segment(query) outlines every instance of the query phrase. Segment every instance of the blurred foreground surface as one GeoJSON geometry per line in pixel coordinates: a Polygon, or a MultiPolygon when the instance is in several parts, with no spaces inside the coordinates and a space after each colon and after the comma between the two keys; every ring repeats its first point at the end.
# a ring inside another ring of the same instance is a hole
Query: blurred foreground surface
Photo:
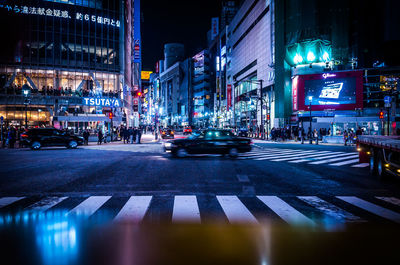
{"type": "Polygon", "coordinates": [[[0,250],[1,264],[111,264],[116,265],[135,264],[139,265],[178,264],[257,264],[262,265],[271,264],[275,265],[308,264],[400,264],[400,258],[398,254],[400,231],[399,226],[361,224],[336,228],[327,230],[321,227],[292,226],[265,222],[260,225],[229,225],[218,223],[202,224],[171,224],[159,225],[129,222],[110,222],[106,212],[89,218],[84,214],[72,215],[62,211],[52,212],[28,212],[4,215],[0,219],[0,250]]]}

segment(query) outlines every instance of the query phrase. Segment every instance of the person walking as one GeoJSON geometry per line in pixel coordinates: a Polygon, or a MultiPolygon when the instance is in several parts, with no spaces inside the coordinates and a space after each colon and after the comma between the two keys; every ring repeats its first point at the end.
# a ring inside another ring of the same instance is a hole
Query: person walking
{"type": "Polygon", "coordinates": [[[318,131],[315,129],[314,128],[313,137],[315,138],[316,144],[317,145],[318,145],[319,137],[318,131]]]}
{"type": "Polygon", "coordinates": [[[301,144],[304,144],[305,132],[304,128],[302,127],[300,132],[301,136],[301,144]]]}
{"type": "Polygon", "coordinates": [[[88,130],[86,130],[83,132],[84,144],[87,145],[88,145],[89,137],[90,134],[89,134],[88,130]]]}
{"type": "Polygon", "coordinates": [[[103,134],[101,130],[99,130],[98,135],[98,140],[97,144],[101,145],[102,143],[103,138],[103,134]]]}
{"type": "Polygon", "coordinates": [[[131,143],[132,145],[135,141],[136,143],[136,138],[137,132],[136,128],[132,128],[131,131],[131,143]]]}
{"type": "Polygon", "coordinates": [[[10,148],[14,148],[15,143],[16,139],[16,132],[14,128],[15,127],[10,127],[9,131],[8,132],[8,147],[10,148]]]}
{"type": "Polygon", "coordinates": [[[344,139],[344,145],[347,146],[348,136],[348,134],[347,130],[345,130],[343,135],[344,139]]]}

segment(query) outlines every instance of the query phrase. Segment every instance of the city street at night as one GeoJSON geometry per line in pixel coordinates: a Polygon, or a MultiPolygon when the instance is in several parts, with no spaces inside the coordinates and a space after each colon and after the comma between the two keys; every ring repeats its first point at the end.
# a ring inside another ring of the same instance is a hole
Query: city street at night
{"type": "Polygon", "coordinates": [[[120,0],[0,0],[0,33],[3,37],[0,47],[0,265],[233,265],[367,265],[400,264],[398,252],[400,233],[400,29],[400,0],[204,0],[198,1],[120,0]]]}
{"type": "MultiPolygon", "coordinates": [[[[2,213],[23,211],[27,209],[65,210],[69,211],[75,209],[89,210],[92,214],[103,211],[110,213],[110,218],[121,216],[128,206],[142,208],[141,216],[135,216],[135,220],[172,222],[184,217],[202,222],[217,220],[228,222],[253,221],[261,222],[266,219],[285,221],[289,223],[313,222],[317,224],[330,225],[351,222],[400,222],[399,200],[393,197],[398,196],[399,183],[392,179],[382,182],[370,175],[368,164],[358,163],[358,156],[354,146],[314,145],[295,143],[272,143],[256,139],[252,152],[242,154],[235,158],[218,155],[195,155],[182,158],[176,158],[163,151],[163,143],[148,141],[147,143],[135,144],[112,143],[100,145],[93,144],[73,150],[62,148],[48,148],[38,151],[27,149],[1,150],[4,157],[0,163],[0,183],[2,187],[0,204],[2,213]]],[[[150,139],[151,135],[145,135],[144,139],[150,139]]]]}

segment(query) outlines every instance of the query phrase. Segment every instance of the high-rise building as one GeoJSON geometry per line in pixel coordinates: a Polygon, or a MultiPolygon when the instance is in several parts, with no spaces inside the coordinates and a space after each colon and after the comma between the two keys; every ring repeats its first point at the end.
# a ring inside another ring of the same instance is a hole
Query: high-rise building
{"type": "Polygon", "coordinates": [[[21,1],[16,4],[2,4],[0,8],[0,31],[3,36],[7,36],[7,41],[1,43],[2,51],[0,57],[0,115],[4,117],[5,125],[25,126],[25,119],[29,126],[54,126],[58,128],[80,129],[100,129],[106,131],[115,126],[128,122],[131,110],[131,91],[137,80],[133,73],[137,71],[132,63],[133,59],[141,59],[135,55],[134,45],[128,44],[135,32],[141,28],[135,28],[133,16],[137,13],[139,0],[114,1],[110,0],[70,1],[21,1]],[[114,113],[112,122],[106,114],[110,112],[114,113]]]}

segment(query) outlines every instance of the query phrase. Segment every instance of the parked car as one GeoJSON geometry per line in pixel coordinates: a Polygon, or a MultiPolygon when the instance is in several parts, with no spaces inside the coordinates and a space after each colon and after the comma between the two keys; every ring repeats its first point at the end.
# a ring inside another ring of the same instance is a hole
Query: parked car
{"type": "Polygon", "coordinates": [[[166,128],[167,129],[163,129],[161,132],[161,138],[164,139],[174,139],[174,131],[172,129],[166,128]]]}
{"type": "Polygon", "coordinates": [[[199,134],[192,135],[185,139],[178,139],[170,141],[164,144],[164,149],[166,152],[170,152],[175,156],[180,157],[184,157],[190,154],[228,154],[232,157],[236,157],[240,153],[248,152],[251,151],[251,140],[246,138],[237,137],[233,135],[230,131],[224,130],[210,129],[212,130],[206,130],[199,134]]]}
{"type": "Polygon", "coordinates": [[[21,143],[24,145],[29,147],[34,150],[38,150],[42,147],[47,146],[66,146],[67,148],[76,149],[79,145],[83,145],[84,141],[84,137],[74,135],[74,134],[53,128],[35,128],[29,130],[21,135],[21,143]]]}
{"type": "Polygon", "coordinates": [[[184,135],[191,134],[192,134],[192,128],[189,126],[188,126],[184,128],[183,133],[184,135]]]}
{"type": "Polygon", "coordinates": [[[237,133],[238,136],[241,137],[248,137],[248,130],[245,128],[240,128],[237,133]]]}

